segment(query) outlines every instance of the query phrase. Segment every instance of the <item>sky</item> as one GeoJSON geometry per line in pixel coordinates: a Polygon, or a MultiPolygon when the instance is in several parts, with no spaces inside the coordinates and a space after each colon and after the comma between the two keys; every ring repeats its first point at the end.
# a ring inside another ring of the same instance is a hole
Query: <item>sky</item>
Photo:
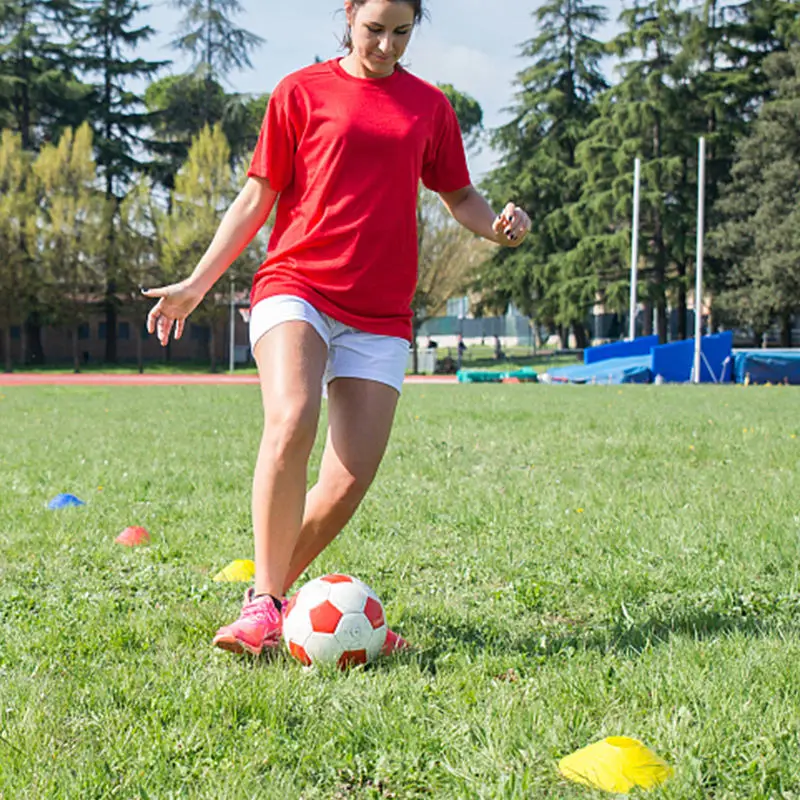
{"type": "MultiPolygon", "coordinates": [[[[474,97],[483,108],[485,128],[496,128],[509,118],[504,111],[513,101],[515,75],[526,63],[518,56],[520,43],[537,36],[537,23],[532,15],[537,3],[517,0],[427,0],[429,16],[415,32],[404,62],[414,74],[433,83],[450,83],[457,89],[474,97]]],[[[282,77],[313,62],[315,55],[325,59],[339,55],[338,40],[344,29],[344,14],[336,12],[344,4],[339,0],[241,0],[245,10],[235,18],[236,24],[262,37],[267,42],[252,55],[253,68],[229,75],[229,90],[248,93],[270,92],[282,77]]],[[[156,0],[138,22],[148,24],[159,33],[137,52],[145,58],[176,60],[173,69],[182,70],[190,65],[168,46],[176,34],[182,14],[167,0],[156,0]]],[[[485,145],[481,152],[469,155],[473,180],[477,181],[495,163],[495,154],[485,145]]],[[[596,34],[602,39],[613,35],[622,0],[607,0],[610,22],[596,34]]]]}

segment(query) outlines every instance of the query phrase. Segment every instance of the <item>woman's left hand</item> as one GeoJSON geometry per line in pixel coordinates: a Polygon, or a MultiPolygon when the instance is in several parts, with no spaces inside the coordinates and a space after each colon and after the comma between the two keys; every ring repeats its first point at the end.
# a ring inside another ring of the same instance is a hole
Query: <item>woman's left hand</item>
{"type": "Polygon", "coordinates": [[[513,248],[518,247],[524,240],[531,228],[531,221],[527,213],[513,203],[509,203],[493,223],[493,230],[496,235],[499,244],[513,248]]]}

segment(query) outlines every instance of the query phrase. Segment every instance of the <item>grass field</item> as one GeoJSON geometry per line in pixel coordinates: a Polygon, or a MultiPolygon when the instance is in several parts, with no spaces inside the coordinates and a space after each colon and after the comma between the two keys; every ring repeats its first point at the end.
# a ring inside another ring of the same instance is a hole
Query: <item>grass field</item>
{"type": "Polygon", "coordinates": [[[212,583],[211,576],[232,559],[250,557],[249,488],[260,415],[257,387],[20,388],[0,392],[0,798],[590,798],[602,795],[562,780],[555,767],[558,758],[607,735],[637,736],[675,767],[675,777],[647,797],[743,800],[800,799],[800,393],[787,388],[695,387],[557,387],[511,386],[408,387],[390,447],[374,489],[350,526],[314,566],[313,575],[337,569],[363,577],[383,597],[390,624],[418,645],[421,651],[350,672],[305,671],[287,658],[254,661],[210,648],[213,631],[237,615],[242,586],[212,583]],[[113,544],[114,535],[129,524],[146,525],[154,538],[150,547],[131,550],[113,544]],[[46,512],[46,500],[68,490],[88,501],[85,508],[46,512]]]}

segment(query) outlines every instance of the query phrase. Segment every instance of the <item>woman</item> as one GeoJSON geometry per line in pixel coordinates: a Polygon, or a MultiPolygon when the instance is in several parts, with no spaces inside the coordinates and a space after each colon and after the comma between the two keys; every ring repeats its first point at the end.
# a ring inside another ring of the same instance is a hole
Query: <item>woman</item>
{"type": "MultiPolygon", "coordinates": [[[[423,13],[422,0],[345,0],[347,56],[300,70],[282,80],[272,94],[244,188],[226,214],[207,252],[186,281],[144,293],[159,300],[148,316],[148,328],[166,346],[172,331],[179,339],[187,317],[264,224],[277,200],[277,216],[266,259],[254,278],[251,299],[250,339],[260,378],[265,425],[254,474],[252,502],[256,574],[238,620],[218,630],[213,644],[230,651],[257,654],[280,643],[284,593],[351,519],[373,479],[386,448],[403,380],[412,330],[410,306],[417,277],[416,203],[419,180],[438,194],[455,219],[471,231],[503,246],[519,246],[531,224],[525,212],[510,203],[498,217],[471,184],[457,118],[443,93],[412,75],[398,64],[423,13]],[[328,394],[328,431],[317,484],[306,494],[307,468],[319,417],[324,384],[328,394]]],[[[390,631],[384,653],[406,646],[405,641],[390,631]]]]}

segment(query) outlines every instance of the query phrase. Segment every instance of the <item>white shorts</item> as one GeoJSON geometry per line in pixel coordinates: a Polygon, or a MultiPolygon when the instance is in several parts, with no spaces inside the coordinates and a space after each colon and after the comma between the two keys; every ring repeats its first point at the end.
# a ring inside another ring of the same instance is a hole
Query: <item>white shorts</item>
{"type": "Polygon", "coordinates": [[[249,325],[250,342],[252,351],[260,338],[273,328],[282,323],[292,321],[302,321],[312,325],[328,348],[328,357],[323,386],[338,378],[360,378],[388,385],[401,392],[408,359],[409,342],[403,338],[367,333],[346,325],[319,311],[303,299],[289,295],[277,295],[260,300],[252,310],[249,325]]]}

